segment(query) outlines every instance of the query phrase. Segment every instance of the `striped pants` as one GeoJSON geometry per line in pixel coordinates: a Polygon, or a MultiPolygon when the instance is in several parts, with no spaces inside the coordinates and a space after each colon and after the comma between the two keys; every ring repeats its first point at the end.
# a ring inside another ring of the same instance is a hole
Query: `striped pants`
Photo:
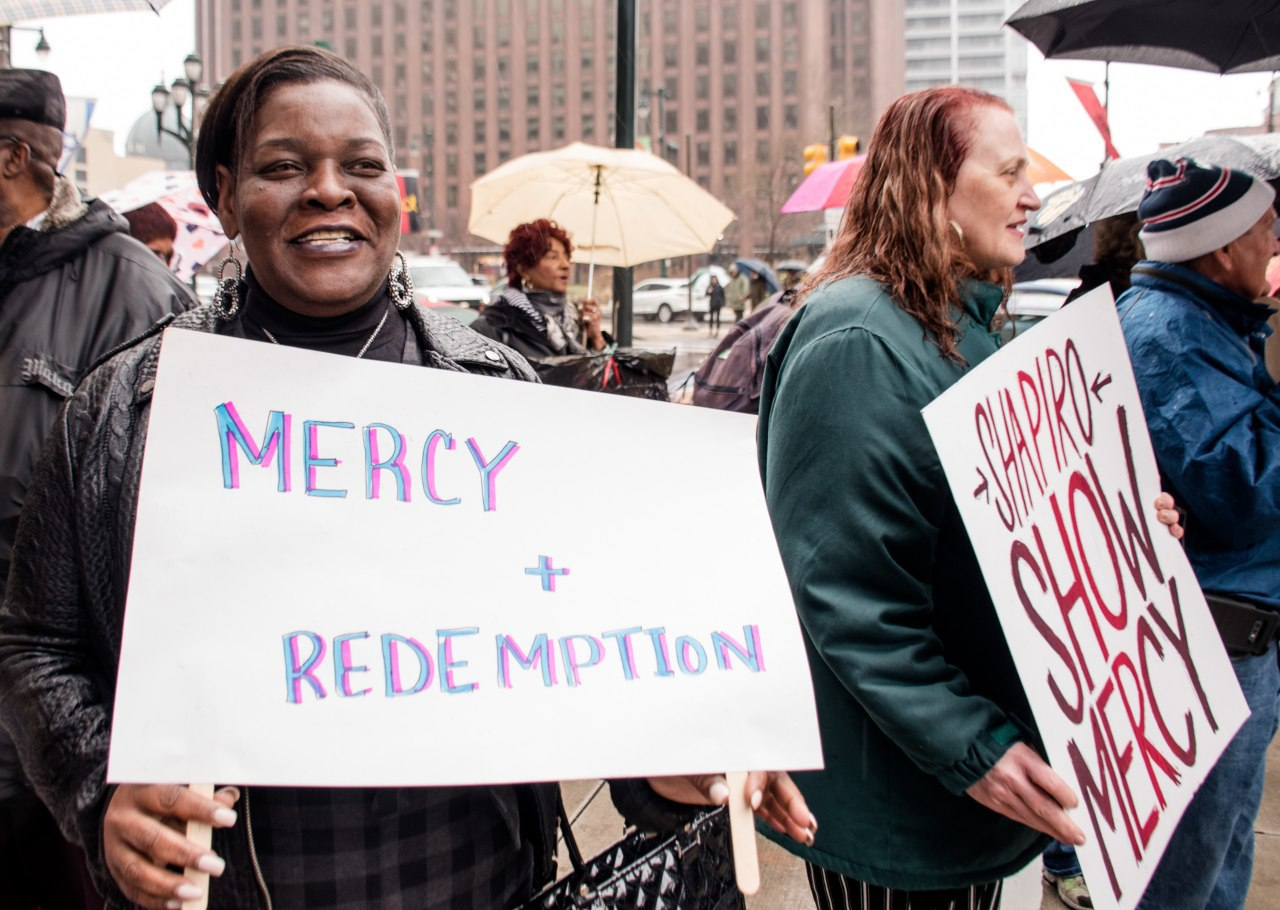
{"type": "Polygon", "coordinates": [[[1001,880],[964,888],[924,891],[895,890],[862,882],[806,862],[808,881],[818,910],[999,910],[1002,885],[1001,880]]]}

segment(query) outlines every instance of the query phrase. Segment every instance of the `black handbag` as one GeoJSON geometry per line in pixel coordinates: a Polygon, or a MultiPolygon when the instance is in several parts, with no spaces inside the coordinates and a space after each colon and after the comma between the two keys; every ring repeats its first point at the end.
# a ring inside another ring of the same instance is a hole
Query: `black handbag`
{"type": "Polygon", "coordinates": [[[552,884],[521,906],[520,910],[724,910],[741,910],[746,906],[736,884],[727,811],[723,807],[700,813],[674,833],[650,834],[634,831],[590,860],[583,860],[562,803],[559,808],[559,823],[573,869],[567,876],[552,884]]]}

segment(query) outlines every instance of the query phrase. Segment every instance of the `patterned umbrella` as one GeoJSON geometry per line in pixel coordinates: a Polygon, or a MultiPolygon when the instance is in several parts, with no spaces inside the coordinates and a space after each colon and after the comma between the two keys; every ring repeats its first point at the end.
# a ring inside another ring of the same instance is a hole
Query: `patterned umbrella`
{"type": "Polygon", "coordinates": [[[153,202],[160,203],[178,223],[178,234],[174,244],[176,255],[173,268],[179,279],[189,283],[197,272],[226,245],[227,241],[217,218],[201,197],[193,171],[155,171],[137,178],[122,188],[104,193],[100,199],[122,214],[153,202]]]}
{"type": "Polygon", "coordinates": [[[1280,180],[1280,133],[1256,135],[1214,135],[1201,137],[1140,156],[1132,156],[1111,161],[1093,177],[1063,187],[1045,197],[1041,208],[1032,215],[1025,246],[1031,248],[1110,216],[1136,210],[1146,186],[1148,162],[1158,158],[1173,160],[1180,157],[1195,159],[1198,163],[1240,169],[1267,181],[1280,180]]]}
{"type": "Polygon", "coordinates": [[[52,17],[117,12],[152,11],[157,13],[169,0],[0,0],[0,23],[10,23],[35,19],[43,19],[52,17]]]}

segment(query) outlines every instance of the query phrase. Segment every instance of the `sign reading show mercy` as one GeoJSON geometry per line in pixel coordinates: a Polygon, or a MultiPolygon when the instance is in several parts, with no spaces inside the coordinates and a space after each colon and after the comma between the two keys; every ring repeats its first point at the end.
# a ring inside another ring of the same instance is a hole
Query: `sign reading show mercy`
{"type": "Polygon", "coordinates": [[[1156,464],[1114,304],[1105,286],[1073,303],[984,362],[925,409],[924,415],[982,567],[1054,769],[1072,784],[1081,801],[1073,816],[1090,840],[1079,852],[1096,908],[1134,908],[1189,800],[1249,713],[1191,568],[1179,545],[1157,521],[1153,504],[1160,490],[1156,464]]]}
{"type": "Polygon", "coordinates": [[[270,785],[440,785],[821,766],[821,756],[806,657],[755,466],[754,421],[741,415],[322,354],[171,329],[164,337],[143,470],[108,772],[112,782],[218,781],[270,785]]]}

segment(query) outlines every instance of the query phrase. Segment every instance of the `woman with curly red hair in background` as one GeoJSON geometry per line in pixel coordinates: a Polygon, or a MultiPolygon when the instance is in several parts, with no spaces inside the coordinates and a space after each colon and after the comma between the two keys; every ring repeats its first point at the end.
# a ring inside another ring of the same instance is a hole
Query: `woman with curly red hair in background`
{"type": "Polygon", "coordinates": [[[568,300],[566,294],[570,273],[571,240],[567,232],[553,221],[541,219],[514,227],[503,251],[510,284],[498,300],[485,309],[471,327],[480,333],[513,348],[531,360],[566,354],[578,354],[602,350],[607,342],[600,326],[600,309],[593,300],[587,299],[579,306],[568,300]]]}

